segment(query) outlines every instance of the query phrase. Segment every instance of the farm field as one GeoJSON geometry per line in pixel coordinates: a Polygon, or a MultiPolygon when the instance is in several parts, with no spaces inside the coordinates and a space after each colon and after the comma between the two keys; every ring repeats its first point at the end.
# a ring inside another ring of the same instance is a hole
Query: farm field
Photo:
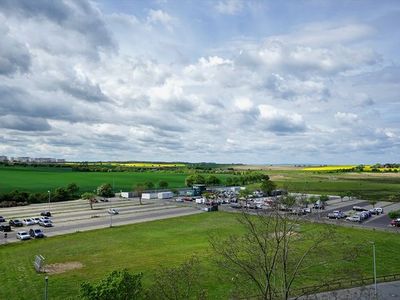
{"type": "MultiPolygon", "coordinates": [[[[75,172],[65,168],[43,168],[21,167],[0,167],[0,193],[9,192],[13,190],[33,192],[44,192],[48,190],[52,190],[58,187],[65,186],[71,183],[76,183],[80,188],[80,192],[92,191],[98,186],[104,183],[114,184],[114,191],[125,190],[131,190],[134,185],[140,182],[152,181],[157,187],[159,180],[164,180],[168,182],[170,188],[184,187],[187,174],[164,171],[130,172],[75,172]]],[[[216,175],[222,180],[229,175],[216,175]]]]}
{"type": "MultiPolygon", "coordinates": [[[[214,265],[208,240],[211,233],[223,237],[241,231],[234,213],[215,212],[177,218],[78,233],[38,240],[0,246],[0,267],[5,277],[0,290],[0,299],[40,299],[43,294],[44,274],[36,274],[33,267],[34,254],[44,255],[47,264],[75,262],[81,264],[81,268],[58,274],[49,274],[49,295],[51,299],[79,299],[79,287],[82,281],[97,281],[113,270],[127,268],[132,272],[144,272],[144,286],[152,282],[155,270],[161,265],[172,266],[180,263],[194,255],[199,256],[204,273],[200,282],[208,291],[209,299],[223,299],[228,298],[231,282],[224,277],[224,271],[214,265]]],[[[397,234],[348,228],[337,227],[338,234],[353,244],[365,245],[365,254],[356,261],[353,270],[358,272],[355,276],[371,277],[372,263],[369,241],[375,241],[377,252],[377,275],[398,273],[400,262],[397,255],[400,244],[397,234]]],[[[298,282],[296,286],[318,284],[318,279],[322,276],[333,279],[343,278],[343,274],[338,274],[327,268],[310,271],[306,281],[298,282]]],[[[304,223],[300,226],[304,229],[321,225],[304,223]]],[[[343,264],[341,260],[336,264],[343,264]]]]}
{"type": "MultiPolygon", "coordinates": [[[[79,172],[66,168],[40,168],[16,166],[12,167],[0,167],[0,194],[14,190],[33,192],[43,192],[75,182],[80,188],[80,192],[92,191],[102,183],[114,183],[114,191],[131,190],[133,185],[139,182],[152,181],[156,186],[161,179],[168,182],[170,188],[184,187],[184,180],[188,174],[180,173],[166,170],[135,172],[79,172]]],[[[284,166],[280,168],[276,166],[267,170],[260,171],[269,175],[279,188],[286,188],[290,191],[308,193],[337,195],[350,192],[354,195],[365,199],[394,200],[393,195],[400,196],[400,173],[378,173],[364,172],[360,173],[342,172],[318,172],[304,171],[298,168],[284,166]]],[[[233,174],[215,174],[223,181],[233,174]]],[[[259,186],[254,183],[254,187],[259,186]]]]}
{"type": "Polygon", "coordinates": [[[350,192],[355,196],[361,197],[365,199],[389,200],[392,195],[400,195],[400,174],[398,173],[336,173],[326,173],[295,170],[271,170],[267,172],[279,188],[286,188],[290,191],[308,193],[323,194],[340,195],[338,194],[350,192]]]}

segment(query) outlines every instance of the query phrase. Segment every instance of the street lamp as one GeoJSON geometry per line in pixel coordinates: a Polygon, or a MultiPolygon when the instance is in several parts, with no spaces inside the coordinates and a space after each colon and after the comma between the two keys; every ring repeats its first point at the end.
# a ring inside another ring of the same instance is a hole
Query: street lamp
{"type": "Polygon", "coordinates": [[[50,212],[50,204],[51,194],[50,190],[48,190],[48,209],[50,212]]]}
{"type": "Polygon", "coordinates": [[[377,284],[376,267],[376,255],[375,244],[374,242],[370,242],[372,243],[373,253],[373,263],[374,277],[374,281],[375,295],[375,299],[377,299],[377,284]]]}
{"type": "Polygon", "coordinates": [[[45,287],[44,300],[47,300],[48,298],[48,276],[45,276],[45,287]]]}

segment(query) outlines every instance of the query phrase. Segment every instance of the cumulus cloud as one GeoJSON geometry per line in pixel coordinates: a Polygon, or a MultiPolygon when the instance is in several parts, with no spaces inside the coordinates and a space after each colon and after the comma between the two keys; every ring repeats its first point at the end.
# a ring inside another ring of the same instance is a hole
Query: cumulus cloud
{"type": "Polygon", "coordinates": [[[259,105],[260,116],[259,119],[261,123],[261,126],[275,133],[280,134],[286,134],[298,132],[302,132],[306,130],[306,125],[301,115],[297,113],[286,111],[273,107],[269,105],[259,105]]]}
{"type": "Polygon", "coordinates": [[[352,140],[353,159],[364,153],[368,157],[375,145],[382,143],[383,149],[397,153],[399,143],[398,116],[399,66],[390,61],[370,42],[378,36],[373,25],[339,20],[322,23],[293,24],[283,27],[280,34],[265,30],[242,31],[261,20],[254,9],[248,12],[248,25],[240,26],[239,14],[251,4],[236,0],[212,3],[219,16],[210,15],[210,2],[200,5],[189,21],[183,4],[177,7],[172,17],[167,2],[131,11],[116,9],[110,12],[101,2],[83,1],[20,1],[0,0],[0,123],[0,153],[23,156],[26,145],[34,153],[52,156],[58,153],[68,159],[139,159],[209,161],[240,162],[291,162],[295,154],[299,161],[315,162],[324,153],[325,160],[341,158],[340,145],[352,140]],[[373,125],[362,121],[374,118],[373,125]]]}

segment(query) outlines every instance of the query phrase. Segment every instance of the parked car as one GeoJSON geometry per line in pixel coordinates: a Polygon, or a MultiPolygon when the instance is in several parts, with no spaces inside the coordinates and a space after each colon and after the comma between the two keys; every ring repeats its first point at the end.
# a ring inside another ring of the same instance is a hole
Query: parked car
{"type": "Polygon", "coordinates": [[[39,228],[32,229],[32,227],[29,231],[29,235],[34,238],[41,238],[45,237],[44,232],[39,228]]]}
{"type": "Polygon", "coordinates": [[[9,225],[11,226],[18,227],[22,227],[23,225],[23,224],[20,220],[16,219],[13,219],[9,221],[9,225]]]}
{"type": "Polygon", "coordinates": [[[40,220],[40,218],[38,217],[33,217],[32,219],[36,225],[37,224],[38,224],[40,220]]]}
{"type": "Polygon", "coordinates": [[[367,218],[371,217],[371,213],[368,211],[362,211],[361,213],[360,211],[360,216],[362,220],[369,219],[367,218]]]}
{"type": "Polygon", "coordinates": [[[0,222],[6,222],[5,218],[1,216],[0,217],[0,222]]]}
{"type": "Polygon", "coordinates": [[[119,211],[117,209],[113,208],[109,208],[108,211],[109,214],[115,215],[119,214],[119,211]]]}
{"type": "Polygon", "coordinates": [[[45,216],[44,217],[40,217],[39,220],[38,224],[40,221],[45,221],[46,220],[51,222],[51,219],[49,217],[45,216]]]}
{"type": "Polygon", "coordinates": [[[18,233],[17,231],[16,238],[22,240],[27,240],[31,239],[31,237],[27,231],[19,231],[18,233]]]}
{"type": "Polygon", "coordinates": [[[7,224],[0,224],[0,231],[6,232],[10,232],[11,230],[11,226],[7,224]]]}
{"type": "Polygon", "coordinates": [[[23,219],[23,223],[28,226],[36,224],[35,223],[35,221],[31,218],[25,218],[27,219],[23,219]]]}
{"type": "Polygon", "coordinates": [[[390,223],[390,225],[396,227],[400,227],[400,218],[396,218],[398,219],[393,219],[390,223]]]}
{"type": "Polygon", "coordinates": [[[239,203],[231,203],[230,206],[232,208],[238,209],[242,208],[242,205],[239,203]]]}
{"type": "Polygon", "coordinates": [[[363,207],[357,206],[353,206],[353,208],[352,209],[356,211],[367,211],[369,210],[363,207]]]}
{"type": "Polygon", "coordinates": [[[39,214],[42,216],[44,216],[51,217],[52,215],[50,211],[43,211],[39,214]]]}
{"type": "Polygon", "coordinates": [[[52,220],[48,220],[44,219],[46,220],[40,220],[38,224],[41,226],[46,227],[52,227],[53,225],[54,224],[50,221],[52,220]]]}
{"type": "Polygon", "coordinates": [[[314,209],[325,209],[325,206],[323,202],[316,202],[313,206],[314,209]]]}
{"type": "Polygon", "coordinates": [[[333,212],[328,214],[328,218],[333,219],[341,219],[346,217],[345,213],[341,211],[337,210],[339,211],[333,211],[333,212]]]}
{"type": "Polygon", "coordinates": [[[350,216],[346,218],[347,221],[356,222],[361,222],[361,218],[359,214],[355,214],[355,215],[350,216]]]}
{"type": "Polygon", "coordinates": [[[381,214],[383,214],[384,213],[383,208],[379,207],[376,207],[375,210],[381,214]]]}

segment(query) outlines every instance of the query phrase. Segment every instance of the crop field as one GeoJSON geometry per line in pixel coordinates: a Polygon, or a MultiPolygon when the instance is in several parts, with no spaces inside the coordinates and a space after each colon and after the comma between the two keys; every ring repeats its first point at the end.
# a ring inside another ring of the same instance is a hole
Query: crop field
{"type": "Polygon", "coordinates": [[[336,195],[345,194],[350,192],[354,196],[361,197],[364,199],[393,200],[393,196],[400,196],[400,173],[349,173],[345,172],[341,173],[329,173],[313,172],[297,170],[271,170],[267,172],[275,183],[281,188],[285,188],[289,190],[304,193],[310,193],[336,195]]]}
{"type": "MultiPolygon", "coordinates": [[[[183,163],[165,163],[145,162],[104,162],[100,163],[96,162],[89,162],[88,165],[97,166],[95,165],[108,166],[118,166],[125,167],[146,168],[167,168],[184,167],[187,165],[183,163]]],[[[79,163],[73,162],[67,162],[66,165],[79,165],[79,163]]]]}
{"type": "MultiPolygon", "coordinates": [[[[44,192],[48,190],[52,190],[58,187],[65,186],[71,183],[76,183],[80,188],[80,192],[92,191],[98,186],[104,183],[114,184],[114,191],[125,190],[123,191],[131,190],[136,183],[150,181],[157,185],[160,180],[164,180],[168,182],[170,188],[184,187],[187,174],[177,173],[166,171],[127,172],[75,172],[67,168],[49,168],[17,167],[0,167],[0,193],[9,192],[13,190],[35,192],[44,192]]],[[[222,180],[228,176],[224,174],[217,175],[222,180]]]]}
{"type": "MultiPolygon", "coordinates": [[[[215,212],[144,223],[78,233],[55,237],[0,246],[0,268],[3,274],[2,288],[0,290],[0,299],[40,299],[43,295],[44,275],[35,273],[33,266],[34,255],[40,254],[44,256],[47,264],[68,263],[79,263],[81,267],[58,274],[49,274],[49,299],[79,299],[79,288],[82,281],[97,281],[113,270],[125,268],[132,272],[144,272],[144,286],[152,282],[155,270],[160,266],[173,266],[195,255],[199,257],[203,270],[207,275],[201,277],[201,283],[208,291],[209,299],[227,299],[231,288],[231,280],[226,280],[225,271],[215,266],[209,243],[210,233],[220,237],[240,233],[241,229],[237,222],[237,214],[220,212],[215,212]]],[[[357,269],[357,276],[372,277],[371,245],[369,241],[375,241],[377,252],[377,275],[397,273],[400,268],[398,253],[400,242],[397,234],[357,229],[337,227],[338,234],[351,243],[365,245],[365,254],[354,263],[354,267],[348,266],[354,273],[357,269]]],[[[318,283],[318,278],[325,277],[332,279],[343,278],[343,274],[336,273],[327,268],[311,271],[306,282],[296,282],[297,287],[318,283]]],[[[321,225],[301,224],[301,228],[321,225]]],[[[344,261],[338,261],[334,264],[342,264],[344,261]]]]}
{"type": "MultiPolygon", "coordinates": [[[[354,165],[329,165],[327,166],[323,166],[307,167],[302,169],[303,171],[322,172],[334,172],[344,170],[350,170],[358,166],[354,165]]],[[[400,168],[387,168],[381,167],[375,169],[379,171],[380,172],[396,172],[400,171],[400,168]]],[[[374,169],[372,165],[364,165],[363,170],[365,172],[370,172],[374,169]]]]}

